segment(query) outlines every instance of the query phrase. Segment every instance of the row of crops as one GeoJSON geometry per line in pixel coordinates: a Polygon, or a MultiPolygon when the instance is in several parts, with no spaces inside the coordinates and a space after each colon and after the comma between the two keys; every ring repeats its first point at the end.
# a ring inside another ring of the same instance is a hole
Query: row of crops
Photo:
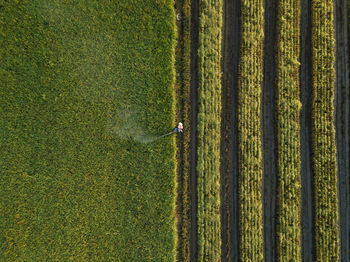
{"type": "Polygon", "coordinates": [[[242,261],[263,261],[263,219],[262,196],[262,177],[263,179],[261,132],[261,85],[263,78],[263,53],[264,31],[264,15],[263,0],[255,0],[253,1],[245,0],[241,2],[241,34],[240,55],[238,89],[238,136],[239,150],[238,154],[239,168],[239,191],[240,213],[239,219],[240,233],[240,248],[242,261]]]}
{"type": "Polygon", "coordinates": [[[313,67],[312,71],[313,77],[313,103],[312,101],[313,137],[312,141],[313,149],[313,160],[316,210],[315,211],[315,234],[316,256],[318,261],[337,261],[339,257],[338,207],[337,188],[337,173],[336,150],[334,120],[334,96],[335,72],[333,66],[335,62],[335,45],[333,21],[333,0],[316,0],[312,2],[312,53],[313,67]]]}
{"type": "Polygon", "coordinates": [[[300,237],[301,233],[300,225],[301,193],[300,170],[301,165],[300,156],[300,130],[299,115],[301,107],[299,89],[299,49],[300,29],[299,25],[300,11],[299,0],[289,0],[287,1],[281,1],[278,6],[277,35],[276,79],[277,107],[277,122],[278,150],[277,157],[278,161],[277,218],[277,255],[287,261],[300,261],[301,257],[300,237]]]}
{"type": "Polygon", "coordinates": [[[199,26],[198,63],[199,83],[198,96],[199,100],[197,133],[198,131],[198,155],[197,164],[198,182],[197,186],[198,194],[198,261],[210,261],[215,262],[221,260],[221,237],[220,214],[220,135],[221,113],[221,58],[222,16],[223,0],[215,1],[202,0],[198,2],[200,7],[199,26]]]}
{"type": "MultiPolygon", "coordinates": [[[[279,0],[277,4],[277,22],[276,35],[275,58],[276,125],[277,131],[277,184],[276,247],[277,257],[285,261],[301,261],[301,186],[300,171],[301,167],[300,150],[300,112],[301,108],[299,79],[300,61],[300,0],[279,0]]],[[[239,227],[240,237],[239,241],[240,257],[242,261],[264,261],[263,212],[263,197],[262,186],[263,182],[261,120],[261,88],[263,79],[264,11],[264,2],[260,0],[240,0],[240,50],[238,84],[238,106],[237,110],[239,173],[239,219],[239,227]]],[[[312,161],[315,183],[314,195],[315,207],[315,245],[317,261],[337,261],[339,256],[338,204],[337,195],[337,175],[333,101],[334,103],[334,80],[335,45],[333,19],[333,0],[322,1],[312,1],[312,74],[313,78],[312,105],[312,161]]],[[[220,261],[221,244],[219,210],[220,202],[219,155],[221,99],[220,67],[221,53],[222,1],[201,0],[199,18],[199,88],[198,139],[198,161],[197,165],[198,177],[198,261],[220,261]]]]}

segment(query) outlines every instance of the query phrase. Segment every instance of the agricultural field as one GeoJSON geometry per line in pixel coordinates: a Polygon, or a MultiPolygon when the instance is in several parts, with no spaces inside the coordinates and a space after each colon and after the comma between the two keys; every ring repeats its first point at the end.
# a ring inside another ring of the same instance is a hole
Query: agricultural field
{"type": "Polygon", "coordinates": [[[146,0],[26,1],[4,1],[0,3],[0,240],[0,261],[182,261],[186,262],[291,261],[350,261],[350,73],[349,68],[350,0],[146,0]],[[180,120],[184,125],[183,133],[161,136],[168,133],[180,120]]]}
{"type": "MultiPolygon", "coordinates": [[[[221,105],[220,125],[220,165],[221,241],[215,238],[217,225],[213,222],[207,233],[211,234],[206,243],[200,240],[205,222],[202,217],[202,205],[206,198],[201,198],[204,184],[209,187],[217,176],[212,175],[210,182],[202,175],[211,173],[216,151],[212,150],[203,160],[202,143],[207,133],[215,136],[208,125],[206,134],[201,131],[202,126],[213,120],[209,111],[203,116],[200,109],[204,108],[202,71],[203,59],[212,71],[216,70],[216,63],[212,62],[214,55],[208,55],[203,51],[201,18],[208,13],[208,5],[202,1],[197,1],[199,9],[193,8],[192,16],[198,16],[199,32],[193,31],[192,42],[199,36],[199,44],[191,51],[198,56],[199,62],[191,66],[197,66],[198,81],[193,82],[191,88],[198,93],[191,96],[199,106],[199,110],[191,109],[192,114],[196,114],[196,137],[190,141],[197,149],[196,161],[189,163],[197,167],[196,184],[198,200],[191,202],[197,212],[197,227],[190,230],[198,236],[198,241],[190,243],[191,261],[212,261],[210,245],[221,242],[221,261],[349,261],[349,190],[350,186],[349,165],[349,99],[349,86],[348,1],[332,1],[280,0],[254,1],[236,0],[223,2],[223,8],[221,63],[222,78],[221,87],[221,101],[214,101],[216,93],[212,92],[211,109],[221,105]],[[203,161],[207,168],[203,171],[203,161]]],[[[216,85],[216,74],[206,74],[205,81],[212,84],[205,91],[209,93],[216,85]]],[[[209,37],[211,28],[218,26],[218,21],[211,26],[203,23],[209,37]]],[[[212,42],[208,41],[204,49],[214,50],[212,42]]],[[[213,196],[218,191],[212,190],[206,196],[213,196]]],[[[216,202],[207,202],[215,209],[216,202]]],[[[209,147],[211,140],[206,140],[209,147]]]]}
{"type": "Polygon", "coordinates": [[[174,137],[151,142],[157,136],[165,133],[173,128],[175,115],[174,84],[175,14],[172,1],[70,1],[2,1],[0,8],[0,117],[0,261],[174,261],[176,251],[175,200],[176,166],[174,137]]]}

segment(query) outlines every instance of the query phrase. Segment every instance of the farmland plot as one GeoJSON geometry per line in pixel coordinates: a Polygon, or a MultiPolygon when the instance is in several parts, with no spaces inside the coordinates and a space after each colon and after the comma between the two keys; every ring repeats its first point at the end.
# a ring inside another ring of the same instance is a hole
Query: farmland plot
{"type": "Polygon", "coordinates": [[[116,261],[175,261],[175,144],[172,138],[151,142],[156,135],[163,134],[173,127],[174,119],[174,71],[175,17],[172,1],[63,1],[2,1],[0,11],[0,113],[1,117],[0,140],[0,258],[5,261],[116,261]]]}

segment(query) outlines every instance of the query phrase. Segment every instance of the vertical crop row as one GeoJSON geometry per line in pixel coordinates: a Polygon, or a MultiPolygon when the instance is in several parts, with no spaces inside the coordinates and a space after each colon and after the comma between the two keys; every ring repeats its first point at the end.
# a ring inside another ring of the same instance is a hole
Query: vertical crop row
{"type": "Polygon", "coordinates": [[[221,257],[221,236],[220,213],[220,133],[221,111],[221,60],[222,16],[223,4],[222,0],[213,1],[209,0],[199,0],[199,45],[198,49],[199,73],[199,79],[198,100],[199,98],[197,133],[198,131],[198,155],[197,164],[198,182],[197,186],[198,194],[198,261],[209,261],[213,262],[220,261],[221,257]]]}
{"type": "Polygon", "coordinates": [[[336,151],[334,119],[335,73],[334,67],[335,59],[335,44],[333,6],[333,1],[329,0],[314,0],[312,3],[312,50],[313,72],[313,101],[312,105],[313,123],[313,159],[315,194],[315,225],[316,257],[317,261],[339,261],[339,256],[338,206],[337,191],[337,174],[336,151]]]}
{"type": "Polygon", "coordinates": [[[264,17],[263,0],[241,0],[241,34],[240,57],[239,72],[238,95],[238,117],[239,149],[239,175],[240,227],[240,239],[241,261],[263,261],[263,220],[262,197],[262,159],[261,126],[261,85],[263,78],[263,57],[264,25],[264,17]]]}
{"type": "Polygon", "coordinates": [[[278,174],[277,205],[277,252],[278,256],[281,261],[301,261],[300,222],[300,214],[301,202],[300,198],[301,192],[300,169],[301,165],[300,154],[300,123],[299,116],[301,107],[299,89],[299,52],[300,30],[299,26],[300,12],[300,0],[280,0],[278,7],[277,30],[277,49],[276,70],[277,102],[278,158],[278,174]]]}

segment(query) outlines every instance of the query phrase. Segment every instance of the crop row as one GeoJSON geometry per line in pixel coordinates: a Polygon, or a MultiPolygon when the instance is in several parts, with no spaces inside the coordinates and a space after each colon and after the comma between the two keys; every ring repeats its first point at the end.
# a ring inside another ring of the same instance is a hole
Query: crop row
{"type": "Polygon", "coordinates": [[[317,261],[338,261],[339,257],[338,209],[337,188],[337,169],[334,118],[335,74],[334,68],[335,58],[335,42],[333,22],[333,1],[329,0],[314,0],[312,3],[312,35],[313,87],[312,118],[313,116],[313,160],[316,210],[315,211],[315,233],[316,257],[317,261]]]}
{"type": "Polygon", "coordinates": [[[299,91],[299,46],[300,30],[299,26],[300,12],[300,0],[288,0],[279,2],[277,24],[277,48],[276,71],[277,99],[277,104],[278,160],[278,178],[277,201],[277,253],[279,258],[284,261],[301,261],[300,230],[300,210],[301,206],[300,199],[301,190],[300,171],[301,160],[300,159],[300,127],[299,116],[301,107],[299,91]]]}
{"type": "Polygon", "coordinates": [[[198,57],[199,77],[198,100],[199,98],[197,131],[198,133],[198,155],[197,164],[198,182],[197,186],[198,194],[198,261],[210,261],[215,262],[221,260],[221,236],[220,213],[220,135],[221,113],[221,59],[222,17],[223,1],[200,0],[199,3],[200,8],[199,13],[199,36],[198,57]]]}
{"type": "Polygon", "coordinates": [[[262,166],[261,123],[260,119],[261,111],[261,85],[263,77],[263,57],[264,25],[264,17],[263,0],[241,0],[241,38],[240,55],[238,93],[238,116],[239,162],[239,176],[240,226],[240,248],[242,261],[263,261],[263,220],[262,197],[262,166]]]}

